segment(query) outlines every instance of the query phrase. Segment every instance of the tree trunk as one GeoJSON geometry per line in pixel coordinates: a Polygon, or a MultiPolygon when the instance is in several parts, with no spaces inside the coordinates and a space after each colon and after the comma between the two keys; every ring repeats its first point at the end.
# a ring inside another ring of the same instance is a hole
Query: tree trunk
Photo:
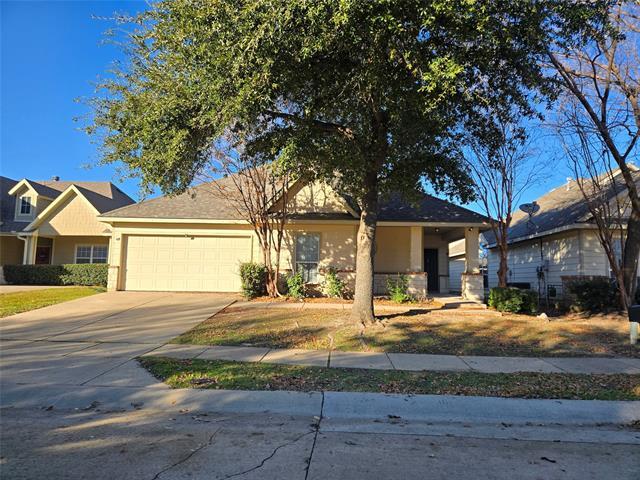
{"type": "Polygon", "coordinates": [[[357,237],[356,276],[353,306],[351,312],[351,320],[364,326],[373,324],[375,320],[373,305],[374,268],[375,246],[375,238],[378,210],[377,172],[373,170],[367,174],[366,183],[366,189],[362,203],[359,227],[357,237]]]}
{"type": "Polygon", "coordinates": [[[627,236],[625,242],[623,263],[622,265],[626,298],[623,302],[625,308],[635,303],[635,295],[637,287],[638,258],[640,254],[640,215],[637,211],[632,211],[627,226],[627,236]]]}
{"type": "Polygon", "coordinates": [[[267,295],[270,297],[276,297],[278,292],[277,291],[277,286],[274,281],[274,274],[272,264],[271,251],[270,253],[271,248],[269,243],[267,243],[262,246],[263,262],[266,268],[267,273],[266,284],[267,295]]]}
{"type": "Polygon", "coordinates": [[[499,263],[499,267],[497,272],[498,280],[498,287],[507,287],[508,277],[507,279],[508,269],[508,253],[507,246],[501,244],[499,247],[499,256],[500,254],[499,263]]]}

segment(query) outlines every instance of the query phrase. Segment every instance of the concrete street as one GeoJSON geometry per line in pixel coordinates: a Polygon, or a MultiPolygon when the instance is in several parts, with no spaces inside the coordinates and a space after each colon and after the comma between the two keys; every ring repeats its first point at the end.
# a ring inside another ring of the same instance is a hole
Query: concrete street
{"type": "MultiPolygon", "coordinates": [[[[396,478],[638,479],[640,475],[640,431],[629,426],[640,419],[639,402],[528,400],[473,397],[389,395],[354,393],[255,392],[169,389],[138,366],[133,357],[163,348],[169,339],[205,320],[235,299],[231,295],[123,293],[97,295],[25,313],[0,320],[0,478],[95,479],[169,479],[254,478],[259,479],[396,478]]],[[[206,347],[182,346],[195,356],[205,352],[206,347]]],[[[244,352],[250,356],[266,352],[244,352]]]]}
{"type": "Polygon", "coordinates": [[[0,475],[8,479],[178,479],[369,479],[373,478],[432,479],[637,479],[640,471],[640,432],[613,427],[548,427],[475,424],[472,420],[464,423],[430,423],[391,418],[355,422],[348,419],[322,420],[317,429],[317,417],[266,413],[215,413],[185,409],[105,411],[89,406],[87,410],[6,409],[2,411],[2,459],[0,475]]]}

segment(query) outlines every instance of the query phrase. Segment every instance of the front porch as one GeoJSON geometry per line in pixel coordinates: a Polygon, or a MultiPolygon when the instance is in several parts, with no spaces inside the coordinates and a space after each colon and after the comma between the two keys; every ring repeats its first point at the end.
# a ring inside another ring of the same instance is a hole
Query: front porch
{"type": "Polygon", "coordinates": [[[53,264],[51,265],[86,263],[107,263],[110,236],[77,236],[49,235],[45,236],[31,235],[26,238],[23,256],[23,264],[53,264]]]}
{"type": "Polygon", "coordinates": [[[387,293],[387,280],[402,274],[407,277],[409,285],[409,293],[420,298],[462,291],[462,299],[481,303],[484,299],[483,277],[480,271],[479,248],[479,228],[471,226],[395,226],[382,223],[377,230],[374,269],[374,294],[383,295],[387,293]],[[461,276],[453,280],[449,267],[449,244],[458,240],[465,240],[464,271],[453,274],[461,276]],[[451,284],[462,285],[461,289],[452,289],[451,284]]]}

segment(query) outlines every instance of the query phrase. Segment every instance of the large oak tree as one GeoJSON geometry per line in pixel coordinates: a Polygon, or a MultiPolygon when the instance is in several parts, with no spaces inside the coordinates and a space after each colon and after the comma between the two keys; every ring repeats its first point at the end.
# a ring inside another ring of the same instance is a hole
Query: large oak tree
{"type": "Polygon", "coordinates": [[[361,212],[357,240],[356,281],[352,318],[365,324],[373,321],[373,265],[379,197],[392,189],[410,196],[429,185],[444,194],[466,200],[472,195],[471,182],[463,167],[460,142],[464,132],[487,138],[497,133],[487,111],[504,118],[532,114],[531,101],[553,94],[539,61],[549,44],[572,40],[599,8],[598,2],[568,2],[560,0],[199,0],[173,0],[154,3],[148,11],[133,20],[139,25],[126,41],[130,63],[116,71],[116,77],[101,84],[104,93],[93,100],[95,114],[88,132],[101,134],[104,162],[122,162],[147,185],[159,185],[164,192],[184,191],[207,162],[228,128],[242,137],[240,156],[257,156],[265,162],[276,160],[309,178],[330,179],[357,201],[361,212]]]}

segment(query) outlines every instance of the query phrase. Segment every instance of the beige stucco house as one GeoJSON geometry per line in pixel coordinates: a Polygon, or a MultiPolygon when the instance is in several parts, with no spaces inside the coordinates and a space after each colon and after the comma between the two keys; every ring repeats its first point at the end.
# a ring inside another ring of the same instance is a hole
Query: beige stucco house
{"type": "Polygon", "coordinates": [[[0,176],[1,215],[0,220],[0,265],[27,264],[107,263],[111,232],[108,225],[98,220],[98,215],[135,202],[110,182],[71,182],[54,179],[50,181],[36,181],[25,179],[18,181],[0,176]]]}
{"type": "MultiPolygon", "coordinates": [[[[159,197],[102,214],[99,219],[110,233],[109,262],[109,289],[116,290],[237,292],[240,288],[238,269],[240,262],[262,260],[259,246],[251,227],[238,213],[232,204],[206,183],[180,195],[159,197]]],[[[376,243],[375,270],[375,290],[378,295],[386,292],[386,278],[402,273],[409,277],[411,290],[418,296],[425,296],[429,293],[449,293],[448,243],[462,238],[468,247],[464,271],[460,273],[463,293],[469,298],[482,300],[482,279],[478,267],[478,248],[479,230],[487,227],[487,219],[479,214],[428,195],[415,204],[406,203],[398,194],[381,200],[376,243]]],[[[292,190],[289,203],[290,219],[287,224],[281,268],[285,271],[301,271],[309,284],[320,284],[327,267],[335,268],[347,281],[352,282],[355,274],[356,236],[359,216],[357,207],[350,200],[327,185],[297,183],[292,190]]]]}

